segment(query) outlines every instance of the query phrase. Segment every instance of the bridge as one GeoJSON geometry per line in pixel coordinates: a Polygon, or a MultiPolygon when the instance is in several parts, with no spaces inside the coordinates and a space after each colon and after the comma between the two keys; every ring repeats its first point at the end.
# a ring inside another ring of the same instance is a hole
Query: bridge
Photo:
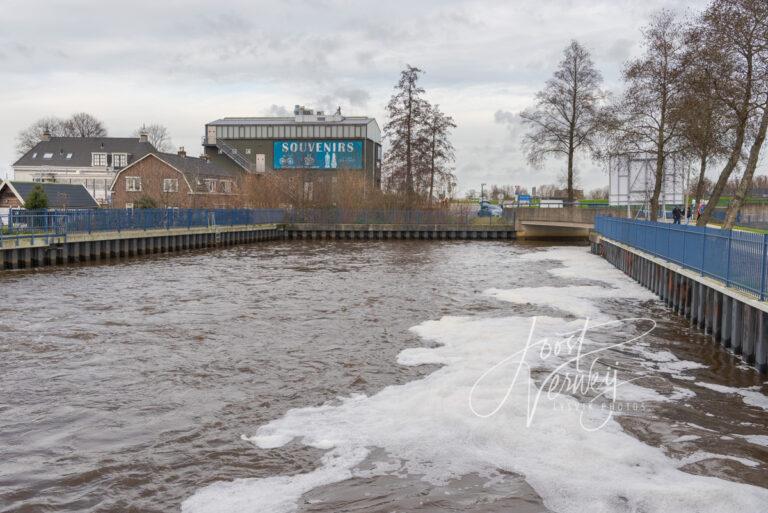
{"type": "Polygon", "coordinates": [[[590,231],[594,226],[596,216],[609,215],[616,212],[609,209],[598,209],[574,207],[556,208],[513,208],[514,222],[517,239],[545,239],[576,238],[583,239],[588,237],[590,231]]]}

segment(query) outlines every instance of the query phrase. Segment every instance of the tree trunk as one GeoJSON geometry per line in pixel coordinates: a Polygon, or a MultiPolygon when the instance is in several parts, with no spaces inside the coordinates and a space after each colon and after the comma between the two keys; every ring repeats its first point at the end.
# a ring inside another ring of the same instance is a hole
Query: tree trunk
{"type": "Polygon", "coordinates": [[[567,183],[567,188],[568,202],[572,204],[574,201],[573,171],[574,150],[571,141],[571,147],[569,150],[568,158],[567,183]]]}
{"type": "Polygon", "coordinates": [[[753,57],[750,53],[747,57],[747,73],[745,81],[745,92],[740,111],[737,111],[738,118],[738,124],[736,132],[736,139],[729,159],[719,176],[708,202],[702,214],[697,221],[697,226],[706,226],[710,219],[726,185],[733,171],[736,167],[741,158],[741,152],[744,144],[747,126],[749,121],[750,106],[753,96],[753,57]]]}
{"type": "Polygon", "coordinates": [[[738,128],[736,140],[728,161],[720,174],[707,204],[702,214],[697,221],[697,226],[706,226],[710,219],[731,174],[738,164],[741,157],[741,150],[744,143],[747,120],[742,119],[738,128]]]}
{"type": "Polygon", "coordinates": [[[744,174],[738,186],[733,200],[728,208],[723,226],[723,229],[731,229],[735,222],[738,214],[751,187],[754,174],[759,161],[760,153],[768,131],[768,105],[764,108],[759,129],[751,148],[749,158],[745,168],[744,174]]]}
{"type": "Polygon", "coordinates": [[[655,184],[653,193],[650,201],[651,221],[656,222],[658,219],[659,199],[664,177],[664,173],[665,157],[662,150],[657,150],[657,158],[655,176],[655,184]]]}
{"type": "Polygon", "coordinates": [[[706,172],[707,168],[707,156],[702,154],[700,162],[700,169],[699,178],[695,194],[695,201],[694,203],[695,207],[697,213],[704,193],[705,177],[706,172]]]}
{"type": "Polygon", "coordinates": [[[431,153],[430,185],[429,186],[429,201],[430,206],[432,203],[433,197],[433,193],[435,170],[435,144],[436,146],[435,139],[436,136],[433,130],[432,138],[431,153]]]}

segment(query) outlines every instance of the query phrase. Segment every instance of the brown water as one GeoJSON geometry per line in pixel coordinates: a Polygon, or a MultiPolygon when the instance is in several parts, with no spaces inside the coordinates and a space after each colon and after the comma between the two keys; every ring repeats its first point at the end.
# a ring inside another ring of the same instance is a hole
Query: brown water
{"type": "MultiPolygon", "coordinates": [[[[536,247],[502,242],[281,242],[111,264],[0,274],[0,511],[173,511],[199,488],[216,481],[300,473],[316,468],[322,452],[293,443],[280,449],[259,449],[239,437],[294,408],[315,405],[356,392],[373,394],[387,386],[415,380],[434,371],[435,366],[408,367],[395,364],[399,351],[426,343],[408,331],[411,326],[447,315],[494,317],[548,312],[531,306],[513,306],[479,294],[485,289],[563,284],[546,272],[552,262],[519,262],[512,257],[536,247]]],[[[642,305],[610,299],[604,306],[618,316],[634,316],[638,307],[661,323],[649,342],[684,359],[706,364],[709,368],[689,372],[694,381],[669,376],[646,385],[661,389],[672,385],[696,389],[695,399],[657,406],[651,415],[621,418],[624,429],[651,444],[684,454],[699,450],[748,458],[761,464],[750,468],[731,460],[707,460],[691,464],[685,470],[768,487],[768,449],[731,436],[735,433],[768,434],[766,412],[725,395],[696,386],[693,381],[721,383],[730,387],[764,386],[762,378],[652,301],[642,305]],[[675,443],[676,436],[696,433],[696,441],[675,443]]],[[[445,485],[450,494],[415,477],[354,479],[308,492],[300,511],[511,511],[547,511],[522,476],[507,473],[490,486],[472,474],[445,485]]]]}

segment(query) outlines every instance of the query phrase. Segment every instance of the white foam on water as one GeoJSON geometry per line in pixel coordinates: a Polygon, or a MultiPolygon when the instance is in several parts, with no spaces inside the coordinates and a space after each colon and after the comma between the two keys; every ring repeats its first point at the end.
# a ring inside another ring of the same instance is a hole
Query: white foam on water
{"type": "MultiPolygon", "coordinates": [[[[434,485],[471,473],[492,477],[501,469],[524,475],[527,482],[541,495],[546,506],[555,512],[642,513],[729,513],[733,511],[760,511],[768,501],[768,490],[711,477],[688,474],[680,470],[681,461],[666,456],[662,449],[645,444],[628,434],[603,411],[592,411],[568,394],[541,395],[530,369],[541,364],[538,352],[524,352],[534,320],[523,317],[489,318],[446,317],[411,328],[420,337],[441,344],[430,348],[421,347],[403,350],[397,360],[404,365],[441,364],[441,368],[420,380],[386,388],[372,396],[354,395],[334,404],[290,410],[284,416],[258,428],[248,439],[261,448],[276,448],[293,441],[328,450],[317,470],[303,474],[215,483],[200,490],[182,504],[184,513],[270,512],[287,513],[295,511],[302,494],[315,487],[340,482],[358,474],[355,469],[375,447],[384,451],[388,460],[404,462],[398,472],[421,476],[434,485]],[[585,430],[584,423],[592,429],[604,422],[602,429],[585,430]]],[[[581,249],[565,248],[526,255],[522,258],[555,258],[589,272],[602,272],[601,281],[619,283],[630,296],[643,296],[639,287],[581,249]]],[[[545,317],[535,319],[535,340],[578,328],[581,322],[545,317]]],[[[558,290],[564,304],[571,304],[580,291],[566,285],[558,290]]],[[[629,392],[644,399],[659,400],[638,389],[629,392]]],[[[576,271],[565,269],[554,270],[562,277],[576,271]]],[[[382,465],[378,471],[391,472],[390,465],[382,465]]]]}
{"type": "Polygon", "coordinates": [[[679,459],[680,466],[686,465],[712,459],[729,460],[736,461],[746,466],[754,468],[755,467],[760,466],[760,463],[750,459],[728,455],[719,454],[703,451],[698,451],[679,459]]]}
{"type": "Polygon", "coordinates": [[[671,441],[676,443],[683,442],[688,442],[692,441],[699,440],[701,437],[697,435],[682,435],[671,441]]]}
{"type": "Polygon", "coordinates": [[[733,394],[740,395],[744,403],[766,410],[768,410],[768,396],[761,393],[758,387],[740,388],[731,387],[705,382],[695,382],[696,385],[718,392],[725,394],[733,394]]]}
{"type": "Polygon", "coordinates": [[[751,443],[756,445],[760,445],[768,448],[768,435],[734,435],[746,440],[751,443]]]}

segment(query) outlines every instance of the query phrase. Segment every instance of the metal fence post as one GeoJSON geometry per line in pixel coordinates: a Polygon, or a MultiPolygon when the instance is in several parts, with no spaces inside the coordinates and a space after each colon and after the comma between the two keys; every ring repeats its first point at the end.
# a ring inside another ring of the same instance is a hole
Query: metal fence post
{"type": "Polygon", "coordinates": [[[707,230],[706,226],[704,229],[703,235],[702,254],[702,261],[700,271],[700,275],[704,277],[704,270],[706,254],[707,231],[707,230]]]}
{"type": "Polygon", "coordinates": [[[766,254],[768,247],[768,234],[764,234],[761,255],[761,269],[760,292],[759,297],[761,301],[765,300],[765,292],[766,270],[766,254]]]}
{"type": "Polygon", "coordinates": [[[730,287],[730,270],[731,258],[732,236],[733,230],[731,229],[729,233],[727,244],[727,250],[726,273],[726,287],[730,287]]]}

